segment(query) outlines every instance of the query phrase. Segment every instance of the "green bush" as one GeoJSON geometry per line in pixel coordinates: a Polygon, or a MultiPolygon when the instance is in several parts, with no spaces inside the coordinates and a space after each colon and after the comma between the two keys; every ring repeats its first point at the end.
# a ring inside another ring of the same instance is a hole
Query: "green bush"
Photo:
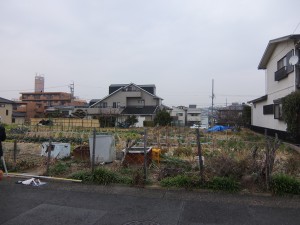
{"type": "Polygon", "coordinates": [[[231,192],[236,192],[240,190],[240,184],[232,178],[228,177],[214,177],[208,184],[208,188],[215,190],[219,190],[231,192]]]}
{"type": "Polygon", "coordinates": [[[290,194],[300,194],[300,181],[293,177],[286,175],[282,174],[278,174],[273,176],[272,175],[271,183],[270,187],[273,194],[274,193],[275,195],[290,194]]]}
{"type": "Polygon", "coordinates": [[[192,165],[188,162],[179,158],[174,157],[170,157],[163,154],[160,155],[160,156],[162,160],[165,163],[166,167],[171,168],[180,168],[184,170],[185,171],[191,171],[192,169],[192,165]]]}
{"type": "Polygon", "coordinates": [[[138,168],[120,167],[116,172],[120,175],[118,179],[119,179],[119,183],[131,185],[136,186],[144,186],[145,184],[144,177],[144,173],[142,168],[138,168]]]}
{"type": "Polygon", "coordinates": [[[83,183],[92,183],[93,179],[92,181],[92,173],[89,171],[81,171],[71,174],[69,178],[78,180],[82,180],[83,183]]]}
{"type": "Polygon", "coordinates": [[[99,184],[106,185],[113,183],[117,183],[118,182],[118,178],[117,174],[113,172],[103,168],[97,168],[92,175],[92,179],[93,183],[99,184]]]}
{"type": "Polygon", "coordinates": [[[143,123],[144,127],[154,127],[155,125],[153,121],[144,121],[143,123]]]}
{"type": "Polygon", "coordinates": [[[70,178],[74,179],[78,179],[83,181],[83,183],[92,183],[96,184],[107,185],[113,183],[119,183],[120,181],[120,180],[117,175],[117,174],[109,170],[102,168],[97,168],[93,173],[89,171],[83,171],[72,174],[70,178]]]}
{"type": "Polygon", "coordinates": [[[192,176],[192,177],[184,175],[180,175],[173,177],[169,177],[162,179],[160,183],[162,187],[177,187],[189,189],[195,187],[197,187],[197,184],[199,184],[199,178],[195,177],[192,176]]]}
{"type": "Polygon", "coordinates": [[[49,171],[49,175],[51,176],[60,175],[65,173],[70,169],[70,165],[69,163],[65,163],[59,162],[54,165],[55,166],[50,167],[49,171]]]}
{"type": "Polygon", "coordinates": [[[77,172],[71,175],[70,176],[69,178],[73,179],[82,180],[83,183],[95,184],[106,185],[114,183],[128,184],[132,184],[134,183],[132,178],[125,175],[118,175],[118,173],[109,170],[101,167],[95,169],[94,174],[90,171],[83,171],[77,172]]]}
{"type": "Polygon", "coordinates": [[[299,121],[300,113],[299,115],[300,107],[300,94],[297,90],[297,92],[294,92],[282,98],[282,103],[283,119],[284,121],[287,125],[287,131],[291,133],[294,137],[297,137],[298,136],[300,132],[298,123],[299,121]]]}

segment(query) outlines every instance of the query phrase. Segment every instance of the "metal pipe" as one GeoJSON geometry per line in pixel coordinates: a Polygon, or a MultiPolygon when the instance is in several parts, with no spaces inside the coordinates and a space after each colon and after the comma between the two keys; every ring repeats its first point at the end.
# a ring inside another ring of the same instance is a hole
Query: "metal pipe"
{"type": "Polygon", "coordinates": [[[48,176],[44,176],[32,175],[28,174],[12,173],[8,173],[7,177],[8,176],[21,177],[28,177],[35,178],[46,179],[55,180],[68,181],[80,183],[82,182],[82,180],[72,179],[66,178],[52,177],[48,176]]]}

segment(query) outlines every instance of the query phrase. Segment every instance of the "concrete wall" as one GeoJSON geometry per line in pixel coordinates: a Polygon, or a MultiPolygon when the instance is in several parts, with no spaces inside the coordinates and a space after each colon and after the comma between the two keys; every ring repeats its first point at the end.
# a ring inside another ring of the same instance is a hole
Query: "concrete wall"
{"type": "Polygon", "coordinates": [[[274,104],[269,102],[271,101],[264,101],[259,103],[253,104],[252,109],[252,125],[260,127],[263,127],[276,130],[285,131],[286,131],[287,126],[282,120],[274,119],[274,115],[264,115],[263,112],[263,105],[274,104]]]}
{"type": "Polygon", "coordinates": [[[0,103],[0,115],[2,120],[1,121],[2,123],[7,124],[11,124],[12,122],[12,112],[13,108],[12,104],[2,103],[0,103]]]}
{"type": "Polygon", "coordinates": [[[23,117],[17,117],[13,119],[15,120],[13,124],[21,125],[25,124],[25,118],[23,117]]]}
{"type": "Polygon", "coordinates": [[[290,93],[295,90],[295,71],[289,74],[288,77],[283,79],[279,81],[275,81],[275,76],[274,74],[277,70],[277,62],[281,59],[289,52],[293,49],[294,49],[294,45],[293,41],[289,41],[287,42],[279,43],[277,47],[274,51],[271,57],[269,62],[268,62],[265,76],[266,86],[266,92],[269,96],[267,97],[272,100],[286,95],[286,93],[290,93]],[[288,88],[288,90],[285,89],[288,88]]]}

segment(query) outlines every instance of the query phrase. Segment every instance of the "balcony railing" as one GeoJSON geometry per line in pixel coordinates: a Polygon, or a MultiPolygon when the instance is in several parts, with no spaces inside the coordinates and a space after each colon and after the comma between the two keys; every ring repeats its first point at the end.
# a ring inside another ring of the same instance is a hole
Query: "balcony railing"
{"type": "Polygon", "coordinates": [[[279,81],[283,79],[288,76],[287,69],[287,67],[285,66],[283,67],[277,71],[275,73],[275,81],[279,81]]]}

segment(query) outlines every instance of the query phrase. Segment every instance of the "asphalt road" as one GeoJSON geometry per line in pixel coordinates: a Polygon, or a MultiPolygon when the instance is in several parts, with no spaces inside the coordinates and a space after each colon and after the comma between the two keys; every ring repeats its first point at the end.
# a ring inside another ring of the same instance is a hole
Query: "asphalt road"
{"type": "Polygon", "coordinates": [[[171,190],[148,188],[134,188],[118,186],[99,186],[78,184],[66,182],[59,182],[47,181],[47,185],[36,187],[16,184],[16,181],[25,179],[6,178],[0,182],[0,225],[7,225],[90,225],[203,225],[236,225],[248,224],[253,225],[259,224],[270,225],[300,225],[300,197],[276,197],[266,196],[216,193],[204,191],[171,190]]]}

